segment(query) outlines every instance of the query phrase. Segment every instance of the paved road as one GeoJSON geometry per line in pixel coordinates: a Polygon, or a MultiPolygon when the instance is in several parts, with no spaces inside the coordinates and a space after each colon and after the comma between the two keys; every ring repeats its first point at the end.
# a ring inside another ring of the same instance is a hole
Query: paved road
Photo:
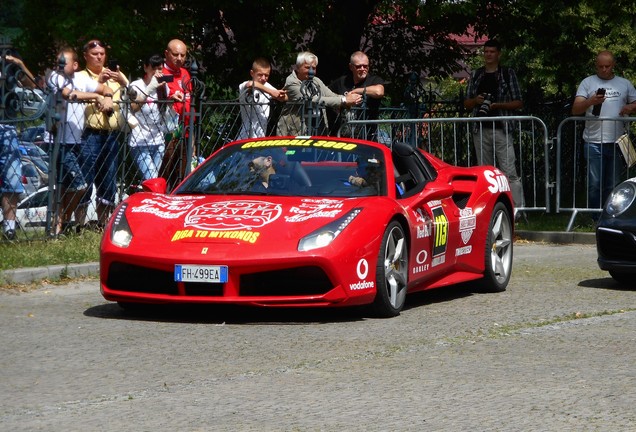
{"type": "Polygon", "coordinates": [[[1,359],[0,402],[0,431],[507,431],[636,431],[636,290],[620,288],[595,265],[595,248],[589,245],[550,246],[534,244],[516,244],[514,275],[506,293],[474,294],[465,288],[449,288],[410,296],[407,309],[395,319],[368,319],[355,310],[263,310],[232,308],[185,308],[131,317],[100,297],[96,281],[50,286],[27,293],[0,292],[1,359]]]}

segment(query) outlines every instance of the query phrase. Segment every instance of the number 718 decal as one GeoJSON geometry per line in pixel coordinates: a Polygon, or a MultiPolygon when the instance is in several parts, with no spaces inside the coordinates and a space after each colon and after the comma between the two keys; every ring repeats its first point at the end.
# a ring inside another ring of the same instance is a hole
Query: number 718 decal
{"type": "Polygon", "coordinates": [[[440,206],[431,209],[433,215],[434,233],[434,240],[432,256],[435,257],[445,253],[448,240],[448,233],[449,223],[442,207],[440,206]]]}

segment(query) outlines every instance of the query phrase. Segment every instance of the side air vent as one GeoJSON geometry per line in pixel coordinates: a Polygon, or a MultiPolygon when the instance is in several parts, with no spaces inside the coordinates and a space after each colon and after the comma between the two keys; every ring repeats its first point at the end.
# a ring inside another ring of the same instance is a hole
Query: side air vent
{"type": "Polygon", "coordinates": [[[465,208],[468,202],[470,195],[470,194],[457,193],[453,195],[453,200],[457,206],[457,207],[462,209],[465,208]]]}

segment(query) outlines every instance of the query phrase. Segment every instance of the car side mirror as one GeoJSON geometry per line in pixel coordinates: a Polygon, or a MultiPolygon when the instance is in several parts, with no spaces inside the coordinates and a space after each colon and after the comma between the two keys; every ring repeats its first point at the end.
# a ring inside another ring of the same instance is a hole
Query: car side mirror
{"type": "Polygon", "coordinates": [[[142,187],[144,191],[149,192],[153,192],[163,194],[165,194],[167,190],[167,182],[165,178],[160,177],[158,178],[154,178],[146,180],[142,182],[142,187]]]}

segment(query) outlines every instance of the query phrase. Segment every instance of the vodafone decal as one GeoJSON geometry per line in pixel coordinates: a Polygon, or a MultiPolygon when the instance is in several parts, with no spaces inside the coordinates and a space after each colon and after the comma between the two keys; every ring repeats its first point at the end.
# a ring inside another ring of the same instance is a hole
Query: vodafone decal
{"type": "Polygon", "coordinates": [[[358,262],[357,266],[357,270],[356,268],[358,278],[363,279],[367,278],[369,268],[368,267],[368,263],[366,259],[362,259],[358,262]]]}
{"type": "Polygon", "coordinates": [[[350,290],[360,290],[374,288],[375,286],[374,281],[365,281],[369,273],[369,265],[367,260],[363,258],[358,261],[356,268],[356,272],[359,279],[362,279],[355,283],[349,285],[350,290]]]}

